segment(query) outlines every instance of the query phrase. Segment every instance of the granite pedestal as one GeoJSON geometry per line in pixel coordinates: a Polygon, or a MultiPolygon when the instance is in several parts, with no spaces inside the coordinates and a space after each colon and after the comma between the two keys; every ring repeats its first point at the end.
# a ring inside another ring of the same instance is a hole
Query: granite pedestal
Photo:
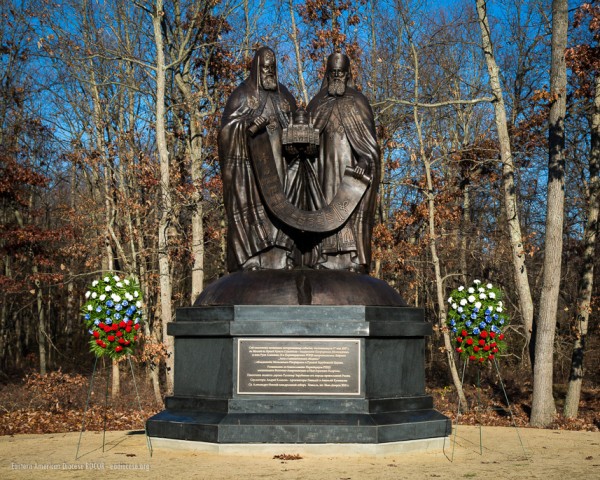
{"type": "MultiPolygon", "coordinates": [[[[450,433],[450,420],[433,409],[432,397],[425,393],[424,354],[426,336],[431,334],[431,325],[425,321],[423,310],[399,305],[399,300],[389,305],[322,305],[308,304],[286,305],[201,305],[178,309],[175,322],[168,325],[168,333],[175,337],[175,372],[174,395],[166,398],[166,410],[147,420],[147,432],[150,437],[228,444],[253,443],[293,444],[323,444],[327,443],[374,444],[444,437],[450,433]]],[[[280,294],[286,289],[281,284],[280,294]]]]}

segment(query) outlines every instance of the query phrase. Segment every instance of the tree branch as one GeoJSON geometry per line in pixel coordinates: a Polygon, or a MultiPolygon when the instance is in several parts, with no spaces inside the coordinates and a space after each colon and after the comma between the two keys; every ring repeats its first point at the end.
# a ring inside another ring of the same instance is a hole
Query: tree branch
{"type": "Polygon", "coordinates": [[[389,98],[381,102],[374,104],[374,106],[379,106],[384,105],[389,106],[396,104],[405,105],[420,108],[438,108],[446,106],[455,105],[469,105],[486,102],[493,102],[496,100],[495,97],[484,97],[468,100],[450,100],[442,102],[432,103],[427,103],[413,102],[404,100],[396,99],[389,98]]]}

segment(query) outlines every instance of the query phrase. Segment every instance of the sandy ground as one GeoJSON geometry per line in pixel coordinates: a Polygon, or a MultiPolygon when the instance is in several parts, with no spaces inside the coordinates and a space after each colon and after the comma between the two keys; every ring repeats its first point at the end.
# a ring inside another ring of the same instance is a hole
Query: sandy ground
{"type": "MultiPolygon", "coordinates": [[[[269,454],[243,456],[154,449],[151,457],[143,432],[107,432],[105,448],[102,452],[102,432],[85,432],[79,450],[79,459],[75,459],[79,437],[79,433],[5,436],[0,437],[0,479],[81,478],[140,478],[153,479],[188,478],[212,480],[227,479],[329,479],[333,480],[451,478],[525,479],[534,478],[571,480],[583,478],[600,478],[600,433],[492,427],[483,427],[481,433],[483,454],[480,454],[480,431],[478,427],[459,426],[455,438],[450,436],[443,451],[424,453],[408,453],[385,456],[332,456],[304,455],[298,460],[278,460],[269,454]]],[[[296,453],[291,450],[278,453],[290,455],[296,453]]]]}

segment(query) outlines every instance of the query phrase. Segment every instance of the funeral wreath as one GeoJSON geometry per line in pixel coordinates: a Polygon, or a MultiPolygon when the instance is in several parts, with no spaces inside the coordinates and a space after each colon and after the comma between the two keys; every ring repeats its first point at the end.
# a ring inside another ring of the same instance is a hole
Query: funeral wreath
{"type": "Polygon", "coordinates": [[[498,353],[502,353],[506,348],[504,329],[507,327],[508,319],[502,299],[502,291],[489,283],[484,285],[480,280],[475,280],[470,287],[461,286],[451,292],[451,296],[448,298],[449,308],[447,326],[454,335],[455,349],[463,358],[475,362],[482,363],[488,360],[493,360],[498,353]]]}
{"type": "Polygon", "coordinates": [[[136,345],[140,340],[142,321],[142,298],[139,286],[136,280],[132,277],[121,279],[117,274],[108,274],[99,280],[94,280],[85,295],[86,300],[82,307],[82,313],[86,327],[90,335],[90,351],[98,357],[105,356],[116,359],[124,355],[132,354],[136,345]]]}

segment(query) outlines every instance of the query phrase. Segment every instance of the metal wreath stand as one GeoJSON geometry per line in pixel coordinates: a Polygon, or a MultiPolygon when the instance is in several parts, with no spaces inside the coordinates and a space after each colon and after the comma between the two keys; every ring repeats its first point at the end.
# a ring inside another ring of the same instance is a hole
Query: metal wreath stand
{"type": "MultiPolygon", "coordinates": [[[[83,434],[85,429],[85,424],[88,410],[90,403],[95,377],[97,371],[98,361],[100,357],[96,356],[92,374],[82,421],[82,425],[78,442],[75,460],[79,460],[79,452],[83,434]]],[[[105,452],[106,440],[105,442],[106,432],[108,402],[109,384],[111,376],[111,369],[108,368],[105,393],[103,427],[102,448],[102,452],[105,452]]],[[[130,355],[127,355],[127,361],[129,364],[131,372],[139,410],[143,413],[137,384],[130,355]]],[[[150,438],[147,434],[146,428],[144,425],[144,434],[146,438],[146,443],[150,456],[152,456],[152,447],[150,438]]],[[[106,368],[104,357],[102,357],[103,362],[103,367],[106,368]]]]}
{"type": "MultiPolygon", "coordinates": [[[[526,460],[530,460],[526,450],[514,417],[512,406],[509,400],[500,372],[497,360],[494,356],[493,362],[506,404],[508,412],[510,416],[512,425],[516,433],[525,458],[526,460]]],[[[479,426],[479,453],[483,456],[483,442],[482,425],[480,417],[481,408],[480,395],[481,386],[480,381],[480,369],[478,364],[476,380],[477,418],[479,426]]],[[[458,428],[458,424],[461,412],[461,401],[459,396],[457,404],[457,411],[452,443],[452,450],[449,460],[453,463],[458,428]]],[[[461,384],[464,384],[465,373],[467,368],[468,360],[464,359],[461,380],[461,384]]],[[[446,449],[446,438],[444,441],[444,453],[446,449]]]]}

